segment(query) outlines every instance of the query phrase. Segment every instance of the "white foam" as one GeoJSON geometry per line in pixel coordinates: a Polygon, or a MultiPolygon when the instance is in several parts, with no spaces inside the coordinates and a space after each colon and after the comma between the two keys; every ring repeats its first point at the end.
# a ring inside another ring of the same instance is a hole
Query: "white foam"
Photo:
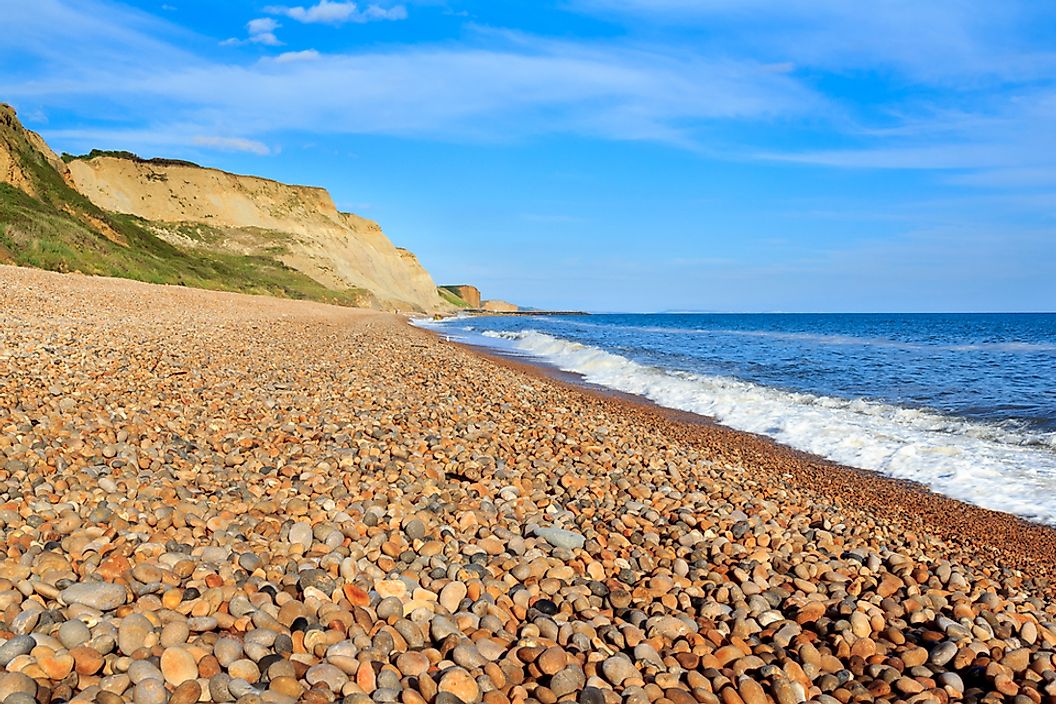
{"type": "Polygon", "coordinates": [[[530,330],[516,333],[487,331],[482,333],[566,371],[578,373],[589,383],[646,398],[660,405],[708,416],[734,429],[767,435],[784,444],[847,465],[919,482],[939,493],[984,507],[1056,526],[1056,435],[1032,433],[945,416],[937,413],[862,400],[850,400],[783,391],[730,378],[673,371],[645,365],[604,350],[530,330]]]}

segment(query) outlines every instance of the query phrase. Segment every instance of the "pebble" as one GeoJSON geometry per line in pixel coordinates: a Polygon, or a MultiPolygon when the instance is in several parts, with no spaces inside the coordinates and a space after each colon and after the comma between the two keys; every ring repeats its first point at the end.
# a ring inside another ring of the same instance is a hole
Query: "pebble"
{"type": "Polygon", "coordinates": [[[132,697],[134,704],[166,704],[169,698],[163,682],[159,679],[145,679],[134,686],[132,697]]]}
{"type": "Polygon", "coordinates": [[[18,694],[24,694],[35,698],[38,689],[37,684],[34,680],[26,675],[19,672],[5,672],[0,674],[0,701],[4,701],[10,696],[18,694]]]}
{"type": "Polygon", "coordinates": [[[464,669],[456,667],[448,670],[441,677],[438,686],[438,691],[442,693],[450,693],[466,704],[474,704],[482,699],[478,684],[472,676],[464,669]]]}
{"type": "Polygon", "coordinates": [[[468,593],[468,589],[464,583],[453,581],[444,586],[440,591],[439,596],[439,602],[449,613],[454,613],[458,610],[459,606],[468,593]]]}
{"type": "Polygon", "coordinates": [[[193,654],[184,647],[172,647],[164,650],[160,659],[160,668],[166,682],[172,685],[177,686],[189,680],[197,679],[199,675],[197,664],[193,654]]]}
{"type": "Polygon", "coordinates": [[[60,593],[60,598],[67,604],[79,604],[102,611],[111,611],[126,603],[126,589],[122,585],[99,582],[93,583],[79,583],[71,585],[60,593]]]}
{"type": "Polygon", "coordinates": [[[141,648],[148,647],[148,638],[154,634],[153,624],[144,616],[140,614],[131,614],[122,619],[118,631],[118,645],[121,652],[126,655],[130,655],[141,648]]]}
{"type": "Polygon", "coordinates": [[[557,528],[544,527],[535,529],[535,534],[542,538],[555,547],[570,549],[577,549],[582,548],[585,544],[586,540],[584,536],[573,531],[557,528]]]}

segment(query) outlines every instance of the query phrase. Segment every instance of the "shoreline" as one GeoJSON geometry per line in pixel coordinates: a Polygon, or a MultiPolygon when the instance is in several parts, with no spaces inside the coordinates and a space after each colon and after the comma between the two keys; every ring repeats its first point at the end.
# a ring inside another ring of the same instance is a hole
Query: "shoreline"
{"type": "Polygon", "coordinates": [[[408,323],[408,327],[434,337],[440,344],[456,346],[499,366],[554,384],[565,390],[582,394],[707,451],[719,460],[734,460],[773,473],[791,472],[798,482],[804,482],[822,493],[837,507],[851,501],[864,501],[869,510],[889,520],[905,521],[911,511],[918,520],[909,521],[947,541],[964,545],[965,549],[990,548],[992,558],[1007,560],[1015,569],[1038,572],[1048,582],[1037,586],[1056,596],[1056,528],[1007,513],[988,509],[937,493],[921,483],[887,476],[877,471],[847,466],[782,444],[764,435],[733,429],[706,416],[662,406],[648,399],[581,381],[580,375],[545,364],[526,361],[483,347],[446,339],[437,332],[408,323]]]}
{"type": "Polygon", "coordinates": [[[1051,591],[1053,532],[778,448],[768,441],[549,378],[534,366],[488,358],[389,314],[314,303],[0,267],[0,600],[0,688],[11,702],[354,704],[782,704],[867,702],[1046,701],[1056,697],[1056,608],[1051,591]]]}

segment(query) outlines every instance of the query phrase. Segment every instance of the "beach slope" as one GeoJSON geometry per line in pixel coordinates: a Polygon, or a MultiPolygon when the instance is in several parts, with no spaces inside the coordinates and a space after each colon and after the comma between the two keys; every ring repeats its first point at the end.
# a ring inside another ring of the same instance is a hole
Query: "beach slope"
{"type": "Polygon", "coordinates": [[[0,699],[151,704],[217,702],[588,703],[939,701],[1054,702],[1056,629],[1050,586],[1056,550],[1053,531],[781,449],[765,441],[615,398],[599,396],[444,342],[392,315],[316,304],[0,266],[0,515],[5,549],[0,570],[0,699]]]}

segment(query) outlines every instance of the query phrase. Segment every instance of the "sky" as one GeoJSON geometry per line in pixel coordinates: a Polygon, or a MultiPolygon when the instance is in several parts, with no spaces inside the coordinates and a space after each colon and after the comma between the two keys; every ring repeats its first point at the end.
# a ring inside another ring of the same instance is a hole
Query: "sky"
{"type": "Polygon", "coordinates": [[[1056,4],[1043,2],[760,0],[566,0],[530,2],[423,0],[344,2],[333,0],[1,0],[0,95],[59,152],[123,149],[329,189],[338,207],[377,220],[395,243],[413,250],[439,284],[475,283],[485,296],[537,307],[613,311],[1056,311],[1056,4]]]}

